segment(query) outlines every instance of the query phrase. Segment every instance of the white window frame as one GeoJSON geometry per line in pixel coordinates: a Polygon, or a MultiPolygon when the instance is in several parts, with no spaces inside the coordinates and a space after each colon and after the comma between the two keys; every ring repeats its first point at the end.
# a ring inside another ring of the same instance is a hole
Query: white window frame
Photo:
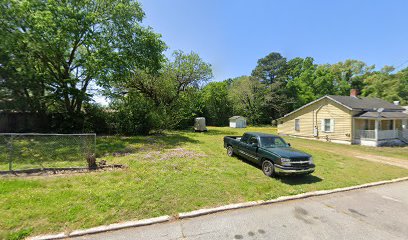
{"type": "Polygon", "coordinates": [[[334,119],[326,118],[321,120],[321,130],[322,132],[331,133],[335,131],[335,123],[334,119]],[[326,130],[326,120],[329,120],[330,121],[329,126],[329,130],[326,130]]]}
{"type": "Polygon", "coordinates": [[[295,121],[294,130],[298,132],[300,131],[300,119],[295,119],[295,121]]]}

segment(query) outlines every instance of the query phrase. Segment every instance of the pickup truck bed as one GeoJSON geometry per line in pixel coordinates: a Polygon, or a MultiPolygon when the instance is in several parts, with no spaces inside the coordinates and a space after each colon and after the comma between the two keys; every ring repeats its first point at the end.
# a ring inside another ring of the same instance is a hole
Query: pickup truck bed
{"type": "Polygon", "coordinates": [[[243,136],[225,136],[224,138],[224,147],[226,147],[225,144],[228,142],[232,142],[230,141],[235,140],[240,141],[242,137],[243,136]]]}

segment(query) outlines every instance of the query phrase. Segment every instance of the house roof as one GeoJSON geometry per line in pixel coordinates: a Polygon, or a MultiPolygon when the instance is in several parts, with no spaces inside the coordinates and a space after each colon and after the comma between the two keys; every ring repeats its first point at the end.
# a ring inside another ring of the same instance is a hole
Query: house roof
{"type": "Polygon", "coordinates": [[[407,118],[408,120],[408,114],[401,112],[364,112],[354,117],[359,118],[384,118],[391,119],[400,118],[404,119],[407,118]]]}
{"type": "Polygon", "coordinates": [[[364,97],[341,96],[339,96],[333,95],[329,95],[326,97],[328,97],[343,105],[348,107],[352,109],[374,109],[383,108],[389,110],[404,110],[402,107],[378,98],[364,97]]]}
{"type": "Polygon", "coordinates": [[[232,116],[234,117],[230,117],[229,120],[235,120],[239,118],[244,118],[245,120],[245,117],[239,116],[232,116]]]}
{"type": "Polygon", "coordinates": [[[360,97],[344,96],[330,95],[326,95],[305,105],[285,115],[281,118],[284,118],[300,110],[321,100],[326,98],[331,100],[351,110],[369,110],[367,109],[375,110],[381,108],[388,110],[397,110],[401,111],[405,109],[400,106],[395,105],[384,100],[378,98],[360,97]]]}

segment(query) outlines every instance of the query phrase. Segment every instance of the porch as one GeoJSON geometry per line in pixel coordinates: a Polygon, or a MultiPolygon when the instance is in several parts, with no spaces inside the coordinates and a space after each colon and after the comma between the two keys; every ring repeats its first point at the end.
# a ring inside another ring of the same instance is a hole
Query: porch
{"type": "Polygon", "coordinates": [[[395,119],[385,118],[365,118],[357,117],[353,118],[354,124],[354,137],[353,142],[357,144],[372,146],[396,145],[408,144],[408,128],[407,124],[408,119],[394,118],[395,119]]]}

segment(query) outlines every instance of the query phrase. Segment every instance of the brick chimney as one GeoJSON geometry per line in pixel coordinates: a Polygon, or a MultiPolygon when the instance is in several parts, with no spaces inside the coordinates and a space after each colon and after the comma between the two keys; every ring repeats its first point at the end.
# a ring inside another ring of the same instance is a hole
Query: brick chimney
{"type": "Polygon", "coordinates": [[[351,89],[350,92],[350,96],[353,97],[357,97],[359,93],[360,92],[356,89],[351,89]]]}

